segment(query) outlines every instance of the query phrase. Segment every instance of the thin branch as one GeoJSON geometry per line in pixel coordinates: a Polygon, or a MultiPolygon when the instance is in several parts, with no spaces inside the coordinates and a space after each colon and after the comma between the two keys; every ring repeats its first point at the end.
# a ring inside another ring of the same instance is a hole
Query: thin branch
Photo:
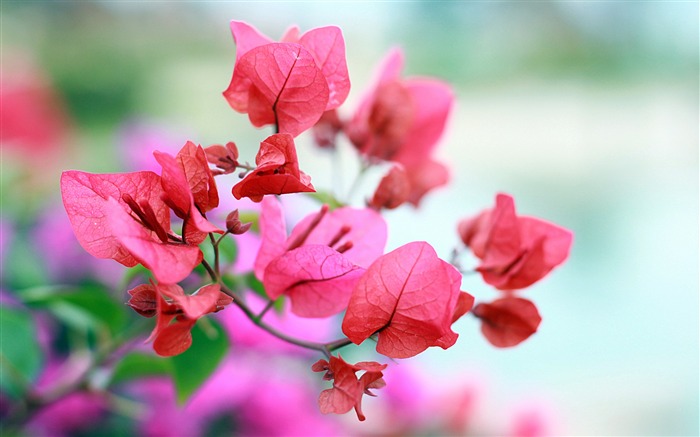
{"type": "Polygon", "coordinates": [[[275,302],[274,300],[269,300],[267,304],[262,311],[258,314],[257,318],[260,319],[262,319],[265,314],[274,306],[275,302]]]}

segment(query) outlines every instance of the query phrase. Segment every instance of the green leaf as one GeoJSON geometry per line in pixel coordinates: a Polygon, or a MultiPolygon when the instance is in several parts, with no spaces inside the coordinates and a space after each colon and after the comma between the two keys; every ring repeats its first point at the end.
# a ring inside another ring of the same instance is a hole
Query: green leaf
{"type": "Polygon", "coordinates": [[[259,220],[260,216],[259,212],[249,211],[239,211],[239,219],[242,223],[246,223],[251,222],[252,224],[250,230],[251,231],[256,233],[260,233],[259,220]]]}
{"type": "Polygon", "coordinates": [[[126,269],[122,282],[122,288],[126,288],[132,281],[138,277],[142,277],[145,284],[149,279],[153,277],[152,272],[142,265],[138,264],[131,268],[126,269]]]}
{"type": "Polygon", "coordinates": [[[162,358],[155,355],[138,352],[131,352],[125,356],[116,364],[110,380],[109,385],[114,385],[131,380],[150,376],[171,375],[173,367],[171,360],[162,358]]]}
{"type": "Polygon", "coordinates": [[[267,300],[269,298],[265,290],[263,283],[259,280],[257,278],[253,272],[251,272],[243,276],[245,286],[251,290],[257,295],[267,300]]]}
{"type": "Polygon", "coordinates": [[[23,301],[29,306],[46,309],[52,312],[56,317],[67,325],[79,330],[98,330],[106,328],[114,335],[120,332],[125,328],[127,319],[127,306],[113,298],[103,287],[95,284],[86,284],[77,289],[50,287],[40,287],[24,290],[21,294],[23,301]]]}
{"type": "MultiPolygon", "coordinates": [[[[6,256],[4,260],[6,263],[3,274],[8,276],[2,280],[3,283],[10,284],[11,288],[16,290],[36,286],[47,282],[47,275],[45,269],[42,268],[42,262],[33,245],[29,244],[21,244],[25,242],[21,240],[14,242],[8,253],[12,256],[6,256]]],[[[15,238],[22,236],[18,233],[15,238]]]]}
{"type": "Polygon", "coordinates": [[[322,204],[327,204],[330,210],[345,206],[345,204],[339,200],[332,194],[326,191],[318,191],[314,192],[304,193],[310,197],[322,204]]]}
{"type": "Polygon", "coordinates": [[[225,332],[219,324],[209,319],[200,319],[192,330],[193,343],[191,347],[182,354],[170,358],[172,365],[172,373],[177,395],[178,403],[183,404],[209,377],[216,369],[228,351],[229,347],[229,341],[225,332]]]}
{"type": "Polygon", "coordinates": [[[221,256],[229,263],[233,263],[237,259],[238,253],[238,246],[234,238],[230,235],[226,235],[221,241],[218,246],[221,256]]]}
{"type": "Polygon", "coordinates": [[[37,341],[35,327],[30,314],[26,311],[0,306],[0,387],[11,396],[20,397],[37,377],[41,368],[43,359],[41,350],[37,341]]]}

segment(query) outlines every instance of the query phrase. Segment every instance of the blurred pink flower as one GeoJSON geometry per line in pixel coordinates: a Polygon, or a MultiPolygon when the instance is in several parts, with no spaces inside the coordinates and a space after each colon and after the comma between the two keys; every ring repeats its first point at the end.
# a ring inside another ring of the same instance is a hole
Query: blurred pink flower
{"type": "Polygon", "coordinates": [[[510,424],[511,435],[514,437],[545,437],[560,434],[554,431],[555,426],[554,415],[553,411],[544,401],[529,399],[527,402],[513,408],[510,424]]]}
{"type": "MultiPolygon", "coordinates": [[[[277,353],[292,354],[303,354],[309,351],[281,340],[258,327],[239,310],[233,306],[215,315],[226,329],[234,347],[243,347],[277,353]]],[[[279,314],[273,309],[267,312],[263,320],[269,325],[278,329],[291,336],[311,341],[326,342],[336,340],[340,335],[337,331],[337,321],[333,318],[315,319],[298,317],[287,310],[290,303],[286,302],[285,309],[279,314]]],[[[265,300],[249,292],[247,305],[258,314],[267,305],[265,300]]]]}
{"type": "Polygon", "coordinates": [[[3,145],[4,150],[16,151],[26,159],[30,160],[33,166],[44,166],[52,161],[48,155],[57,153],[64,144],[71,129],[71,123],[64,104],[49,79],[41,69],[30,57],[23,53],[13,53],[4,49],[0,87],[0,97],[4,109],[0,113],[0,141],[3,145]]]}
{"type": "Polygon", "coordinates": [[[80,246],[73,233],[68,217],[62,207],[53,205],[48,207],[38,215],[37,221],[33,232],[32,239],[39,255],[43,262],[49,277],[53,283],[72,282],[89,277],[97,279],[107,284],[117,284],[126,269],[116,263],[108,262],[95,258],[89,254],[80,246]]]}
{"type": "Polygon", "coordinates": [[[128,391],[140,401],[144,402],[143,413],[138,428],[142,437],[197,437],[203,434],[205,428],[203,418],[190,414],[185,414],[181,407],[177,405],[175,390],[171,380],[164,378],[147,378],[131,384],[128,391]]]}
{"type": "Polygon", "coordinates": [[[41,409],[26,426],[25,430],[33,437],[52,437],[73,436],[82,431],[92,430],[106,412],[107,403],[105,398],[100,393],[82,392],[74,392],[41,409]]]}
{"type": "Polygon", "coordinates": [[[4,278],[4,272],[5,264],[7,253],[12,243],[14,234],[14,227],[12,223],[8,220],[3,217],[0,217],[0,277],[4,278]]]}
{"type": "Polygon", "coordinates": [[[132,384],[128,391],[146,404],[145,413],[139,426],[142,435],[149,437],[197,437],[205,434],[208,425],[221,419],[228,419],[231,427],[230,433],[248,436],[323,436],[346,435],[334,417],[325,416],[320,413],[316,404],[317,394],[310,382],[289,371],[287,367],[295,365],[294,359],[274,359],[254,353],[238,350],[236,355],[229,356],[214,374],[195,394],[184,407],[177,407],[173,386],[170,380],[154,378],[139,381],[132,384]]]}
{"type": "Polygon", "coordinates": [[[173,155],[177,154],[180,149],[190,138],[194,138],[193,134],[184,129],[180,130],[176,127],[143,120],[132,120],[125,123],[120,129],[117,140],[118,148],[121,152],[124,164],[129,171],[141,171],[150,170],[160,175],[161,167],[153,156],[153,151],[159,151],[173,155]]]}

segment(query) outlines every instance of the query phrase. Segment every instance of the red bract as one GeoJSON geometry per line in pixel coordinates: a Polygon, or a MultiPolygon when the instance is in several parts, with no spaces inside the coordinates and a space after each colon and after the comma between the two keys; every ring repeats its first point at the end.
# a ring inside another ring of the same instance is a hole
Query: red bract
{"type": "Polygon", "coordinates": [[[387,226],[382,216],[375,211],[368,208],[341,207],[329,212],[321,217],[317,225],[312,226],[317,214],[310,214],[298,222],[290,234],[288,245],[300,238],[312,227],[312,231],[304,237],[304,244],[314,244],[329,245],[336,248],[343,248],[343,255],[354,264],[366,268],[384,253],[387,237],[387,226]]]}
{"type": "Polygon", "coordinates": [[[126,193],[136,205],[148,205],[157,224],[164,229],[170,229],[170,218],[169,211],[162,199],[164,193],[161,187],[159,176],[152,172],[141,172],[118,174],[93,174],[77,171],[67,171],[62,174],[60,183],[63,202],[74,232],[81,246],[89,253],[98,258],[111,258],[128,267],[135,266],[139,262],[118,241],[109,224],[109,218],[105,212],[105,200],[111,197],[117,200],[121,207],[128,211],[131,207],[123,200],[126,193]]]}
{"type": "Polygon", "coordinates": [[[219,203],[219,199],[218,192],[212,171],[209,169],[207,156],[203,148],[200,146],[188,141],[178,153],[176,159],[180,165],[185,175],[195,204],[197,208],[201,213],[205,213],[217,207],[219,203]]]}
{"type": "Polygon", "coordinates": [[[299,247],[276,258],[268,264],[265,270],[264,283],[267,294],[273,301],[285,293],[290,299],[292,304],[291,311],[295,314],[302,317],[327,317],[340,312],[346,307],[353,288],[365,270],[355,265],[340,253],[331,247],[313,244],[299,247]]]}
{"type": "Polygon", "coordinates": [[[453,266],[438,258],[433,248],[426,242],[414,242],[405,245],[377,259],[360,279],[353,291],[342,325],[343,332],[353,343],[358,344],[373,335],[378,334],[376,351],[392,358],[406,358],[416,355],[431,346],[439,346],[446,349],[455,343],[458,335],[450,329],[454,319],[468,310],[471,300],[463,291],[460,299],[461,275],[453,266]]]}
{"type": "Polygon", "coordinates": [[[238,168],[238,159],[239,153],[237,147],[234,142],[228,142],[225,146],[219,145],[213,145],[206,148],[205,151],[208,162],[215,165],[218,168],[212,171],[212,175],[219,175],[232,173],[238,168]]]}
{"type": "Polygon", "coordinates": [[[449,178],[446,167],[430,158],[434,149],[444,130],[446,122],[454,100],[452,92],[448,85],[438,80],[422,78],[405,79],[399,78],[403,63],[403,54],[396,49],[387,56],[381,69],[378,82],[361,104],[350,123],[346,127],[347,135],[360,152],[368,157],[397,162],[404,166],[410,181],[410,193],[407,200],[416,206],[424,194],[432,189],[445,184],[449,178]]]}
{"type": "Polygon", "coordinates": [[[218,195],[215,183],[207,162],[205,153],[201,147],[188,142],[175,158],[168,154],[156,151],[153,155],[162,167],[161,183],[166,196],[164,200],[177,216],[184,220],[183,233],[186,242],[193,244],[200,244],[209,232],[224,233],[208,221],[202,214],[218,205],[218,195]]]}
{"type": "MultiPolygon", "coordinates": [[[[317,65],[327,80],[330,95],[326,110],[335,109],[343,103],[349,94],[350,84],[345,55],[345,46],[341,30],[334,26],[329,26],[313,29],[300,36],[298,27],[294,26],[286,31],[280,42],[285,43],[298,43],[311,53],[317,65]]],[[[261,34],[254,28],[246,23],[238,21],[231,21],[230,27],[237,47],[236,62],[249,51],[259,46],[274,43],[270,38],[261,34]]]]}
{"type": "Polygon", "coordinates": [[[411,186],[409,178],[402,166],[398,165],[394,165],[389,171],[381,180],[372,198],[367,204],[376,209],[393,209],[403,204],[409,198],[411,186]]]}
{"type": "Polygon", "coordinates": [[[326,317],[341,311],[346,307],[352,291],[367,265],[382,254],[386,239],[386,226],[380,215],[368,209],[341,208],[328,213],[326,206],[319,212],[308,215],[297,224],[288,238],[280,204],[275,198],[265,198],[262,203],[260,222],[262,243],[255,261],[255,274],[263,281],[268,296],[273,300],[284,294],[288,295],[292,303],[292,311],[301,317],[326,317]]]}
{"type": "Polygon", "coordinates": [[[0,113],[0,141],[5,152],[17,152],[28,158],[35,158],[40,155],[42,159],[32,159],[31,164],[33,169],[47,163],[55,164],[52,159],[60,150],[71,130],[71,123],[64,103],[48,79],[36,64],[25,56],[15,56],[9,49],[4,57],[2,73],[0,80],[0,99],[4,108],[0,113]]]}
{"type": "Polygon", "coordinates": [[[540,219],[516,216],[513,197],[505,194],[497,194],[495,208],[484,211],[474,218],[464,220],[459,223],[458,230],[462,240],[482,262],[477,269],[483,276],[484,281],[501,290],[513,290],[527,287],[542,278],[555,267],[565,261],[568,256],[573,238],[571,231],[540,219]]]}
{"type": "Polygon", "coordinates": [[[113,198],[109,198],[105,203],[102,212],[107,216],[112,235],[136,260],[150,270],[159,282],[172,284],[181,281],[191,273],[195,266],[202,261],[202,253],[198,247],[176,241],[170,241],[166,236],[164,240],[145,227],[138,221],[113,198]]]}
{"type": "Polygon", "coordinates": [[[529,300],[516,297],[505,297],[489,303],[481,303],[475,306],[472,313],[482,321],[481,331],[492,345],[503,348],[515,346],[528,338],[537,331],[541,318],[535,305],[529,300]]]}
{"type": "Polygon", "coordinates": [[[252,124],[258,127],[275,123],[280,131],[296,136],[316,123],[324,111],[336,108],[346,99],[350,86],[345,57],[345,49],[342,34],[336,26],[314,29],[298,37],[298,29],[290,29],[280,43],[275,43],[244,22],[232,21],[231,28],[237,47],[237,57],[232,79],[224,95],[233,109],[242,113],[248,113],[252,124]]]}
{"type": "Polygon", "coordinates": [[[331,148],[335,147],[337,135],[343,130],[343,123],[340,119],[336,110],[330,110],[325,112],[324,112],[322,116],[312,129],[313,138],[316,145],[322,148],[331,148]]]}
{"type": "Polygon", "coordinates": [[[120,174],[92,174],[76,171],[67,171],[62,174],[61,183],[63,202],[76,237],[86,251],[97,258],[111,258],[128,267],[141,263],[152,271],[159,282],[174,283],[184,279],[201,260],[202,253],[197,247],[184,244],[170,232],[170,213],[163,200],[165,194],[161,186],[161,178],[151,172],[140,172],[120,174]]]}
{"type": "Polygon", "coordinates": [[[330,413],[343,414],[354,408],[360,421],[364,421],[365,417],[361,409],[362,394],[376,396],[368,390],[381,388],[386,385],[382,377],[382,372],[388,365],[375,362],[360,362],[353,365],[346,362],[340,357],[331,356],[329,362],[322,358],[311,367],[314,372],[325,372],[324,379],[333,381],[333,388],[324,390],[319,397],[319,406],[322,413],[326,414],[330,413]],[[359,370],[365,372],[358,378],[356,374],[359,370]]]}
{"type": "Polygon", "coordinates": [[[191,330],[199,318],[208,313],[215,312],[233,301],[230,297],[220,292],[219,284],[212,284],[202,287],[195,293],[191,295],[185,294],[182,288],[175,284],[151,284],[149,285],[141,285],[129,291],[132,296],[128,304],[138,312],[145,305],[148,309],[155,305],[156,325],[147,341],[153,340],[155,352],[162,356],[170,356],[177,355],[187,350],[192,343],[191,330]],[[165,301],[164,296],[171,300],[165,301]]]}
{"type": "Polygon", "coordinates": [[[275,134],[262,141],[256,159],[257,168],[232,188],[232,193],[236,199],[247,197],[256,202],[262,201],[264,195],[273,194],[281,194],[303,192],[314,192],[315,190],[308,175],[299,170],[295,146],[292,136],[288,134],[275,134]]]}

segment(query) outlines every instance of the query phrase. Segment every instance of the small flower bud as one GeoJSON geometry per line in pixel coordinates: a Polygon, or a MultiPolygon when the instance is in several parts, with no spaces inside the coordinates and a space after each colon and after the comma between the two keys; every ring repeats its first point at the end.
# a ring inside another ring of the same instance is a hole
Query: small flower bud
{"type": "Polygon", "coordinates": [[[155,290],[153,286],[149,284],[142,284],[128,291],[128,292],[131,297],[126,304],[136,311],[139,314],[148,318],[155,316],[157,307],[156,297],[157,298],[155,290]]]}
{"type": "Polygon", "coordinates": [[[228,232],[235,235],[239,235],[244,233],[249,230],[252,225],[252,222],[246,223],[242,223],[239,218],[239,213],[237,209],[228,214],[226,221],[226,228],[228,232]]]}

